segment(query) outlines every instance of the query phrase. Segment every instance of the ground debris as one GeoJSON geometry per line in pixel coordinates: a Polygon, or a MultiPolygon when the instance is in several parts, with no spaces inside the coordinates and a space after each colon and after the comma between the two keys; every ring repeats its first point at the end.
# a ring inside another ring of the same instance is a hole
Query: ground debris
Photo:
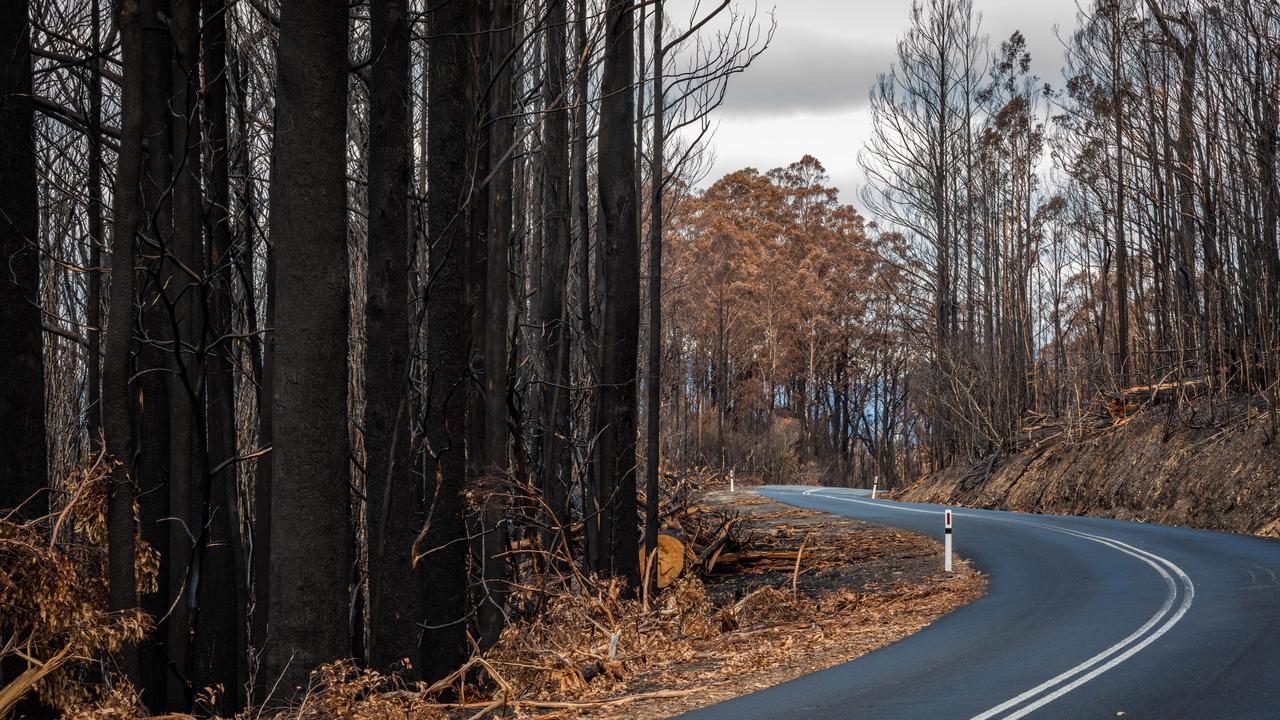
{"type": "Polygon", "coordinates": [[[687,541],[688,552],[700,560],[656,597],[625,598],[620,585],[606,581],[588,592],[567,593],[552,600],[535,620],[508,627],[495,647],[484,655],[487,671],[498,677],[483,700],[470,700],[466,707],[424,704],[443,711],[484,712],[496,699],[508,718],[661,718],[768,686],[856,657],[916,631],[939,616],[982,595],[985,581],[962,559],[951,576],[941,571],[941,547],[927,537],[781,505],[753,493],[714,492],[701,497],[672,523],[687,541]],[[705,550],[719,544],[718,559],[708,569],[705,550]]]}
{"type": "MultiPolygon", "coordinates": [[[[782,505],[754,493],[717,491],[670,501],[666,532],[679,540],[685,561],[664,590],[630,597],[619,580],[583,577],[571,568],[545,572],[559,579],[538,584],[538,611],[511,623],[493,646],[435,684],[412,684],[344,661],[316,668],[306,691],[286,708],[267,713],[255,708],[239,715],[245,720],[482,720],[486,718],[661,718],[766,687],[857,657],[916,631],[943,614],[982,595],[986,581],[961,558],[953,574],[943,573],[939,543],[923,536],[782,505]]],[[[67,714],[79,720],[143,718],[136,696],[118,691],[67,714]]]]}

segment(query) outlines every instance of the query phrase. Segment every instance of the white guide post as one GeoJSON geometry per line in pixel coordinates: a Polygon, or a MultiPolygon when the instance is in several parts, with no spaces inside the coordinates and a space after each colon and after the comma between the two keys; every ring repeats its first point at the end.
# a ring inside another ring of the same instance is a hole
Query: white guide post
{"type": "Polygon", "coordinates": [[[948,509],[944,511],[945,536],[944,543],[944,570],[949,573],[952,572],[952,511],[948,509]]]}
{"type": "Polygon", "coordinates": [[[877,496],[878,484],[878,476],[873,478],[873,486],[872,490],[871,499],[875,500],[877,496]]]}
{"type": "Polygon", "coordinates": [[[735,492],[735,482],[734,469],[731,468],[729,475],[730,485],[730,491],[731,493],[735,492]]]}

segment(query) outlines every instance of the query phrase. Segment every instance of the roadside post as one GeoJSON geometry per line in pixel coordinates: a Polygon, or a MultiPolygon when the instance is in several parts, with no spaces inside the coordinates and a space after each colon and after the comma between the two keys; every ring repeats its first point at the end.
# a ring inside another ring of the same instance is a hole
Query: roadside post
{"type": "Polygon", "coordinates": [[[944,541],[944,570],[949,573],[952,572],[952,511],[948,508],[944,513],[945,536],[944,541]]]}
{"type": "Polygon", "coordinates": [[[734,470],[732,467],[729,474],[730,486],[730,492],[733,493],[735,492],[735,481],[734,470]]]}
{"type": "Polygon", "coordinates": [[[873,477],[873,486],[872,490],[871,499],[875,500],[877,496],[878,484],[878,476],[873,477]]]}

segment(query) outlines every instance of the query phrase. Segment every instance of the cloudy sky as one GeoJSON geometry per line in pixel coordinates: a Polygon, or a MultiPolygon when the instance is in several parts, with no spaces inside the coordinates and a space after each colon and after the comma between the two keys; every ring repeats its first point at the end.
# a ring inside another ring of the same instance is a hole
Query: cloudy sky
{"type": "MultiPolygon", "coordinates": [[[[748,166],[763,170],[791,163],[808,153],[822,161],[846,202],[861,205],[856,195],[863,179],[856,157],[869,131],[868,96],[877,76],[895,61],[895,44],[907,24],[910,0],[775,0],[758,0],[761,16],[772,10],[778,26],[772,44],[748,71],[732,78],[724,105],[716,111],[717,129],[713,144],[717,160],[705,184],[728,172],[748,166]]],[[[974,0],[975,10],[982,15],[982,31],[990,36],[993,49],[1015,30],[1022,30],[1033,58],[1033,71],[1056,87],[1060,85],[1063,48],[1058,36],[1067,36],[1075,24],[1077,0],[974,0]]],[[[676,0],[681,5],[693,0],[676,0]]]]}

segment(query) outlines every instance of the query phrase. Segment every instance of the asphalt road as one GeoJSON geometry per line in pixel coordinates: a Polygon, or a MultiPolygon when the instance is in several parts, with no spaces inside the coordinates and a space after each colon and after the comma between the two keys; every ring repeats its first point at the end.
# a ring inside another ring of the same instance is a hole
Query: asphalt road
{"type": "MultiPolygon", "coordinates": [[[[856,660],[681,716],[690,720],[821,719],[873,718],[916,720],[1045,718],[1280,719],[1280,542],[1251,537],[1096,518],[957,509],[953,511],[955,550],[989,576],[988,594],[905,639],[856,660]]],[[[769,487],[760,492],[789,504],[942,537],[942,506],[883,501],[836,489],[769,487]]]]}

